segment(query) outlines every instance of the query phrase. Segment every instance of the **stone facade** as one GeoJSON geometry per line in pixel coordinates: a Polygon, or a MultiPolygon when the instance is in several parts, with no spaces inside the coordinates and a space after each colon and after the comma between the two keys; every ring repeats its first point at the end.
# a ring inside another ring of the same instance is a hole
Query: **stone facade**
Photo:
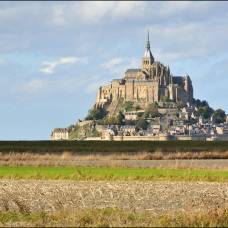
{"type": "Polygon", "coordinates": [[[141,113],[141,116],[144,112],[144,110],[139,110],[137,111],[131,111],[125,112],[125,120],[137,120],[139,114],[140,115],[141,113]]]}
{"type": "Polygon", "coordinates": [[[69,136],[67,128],[56,128],[52,131],[51,136],[51,140],[68,140],[69,138],[69,136]]]}
{"type": "Polygon", "coordinates": [[[145,52],[142,59],[142,67],[135,69],[128,69],[122,79],[116,79],[112,80],[111,84],[100,87],[97,93],[96,102],[96,107],[102,107],[111,104],[112,102],[116,102],[121,98],[125,101],[130,101],[137,102],[143,104],[158,102],[167,99],[171,100],[175,102],[181,102],[186,104],[187,102],[192,103],[193,95],[193,89],[191,80],[188,75],[184,76],[173,76],[170,72],[170,68],[157,61],[154,61],[154,58],[151,52],[150,48],[149,33],[145,52]]]}

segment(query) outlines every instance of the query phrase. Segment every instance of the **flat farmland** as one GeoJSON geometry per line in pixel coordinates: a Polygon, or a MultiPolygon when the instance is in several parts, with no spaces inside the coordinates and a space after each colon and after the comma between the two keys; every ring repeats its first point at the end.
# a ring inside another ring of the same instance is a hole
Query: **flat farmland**
{"type": "Polygon", "coordinates": [[[177,181],[170,182],[168,181],[143,181],[98,181],[94,182],[88,181],[70,181],[58,180],[54,181],[46,180],[0,180],[0,207],[0,211],[5,211],[9,206],[16,210],[21,210],[16,201],[20,202],[25,205],[25,210],[32,212],[43,211],[53,211],[61,208],[101,208],[110,207],[141,211],[150,211],[159,214],[166,212],[185,210],[207,210],[216,209],[218,206],[222,208],[228,207],[228,183],[191,182],[189,183],[177,181]]]}
{"type": "Polygon", "coordinates": [[[178,227],[191,226],[219,226],[228,227],[228,144],[223,142],[210,143],[200,142],[123,142],[99,142],[52,142],[48,141],[32,142],[15,141],[13,142],[0,142],[0,226],[37,226],[41,227],[48,226],[60,227],[67,226],[105,226],[124,227],[173,226],[178,227]]]}
{"type": "Polygon", "coordinates": [[[51,226],[187,226],[227,226],[228,222],[227,218],[228,198],[228,183],[164,181],[80,181],[50,180],[0,180],[0,224],[6,226],[42,226],[46,225],[51,226]]]}
{"type": "Polygon", "coordinates": [[[0,166],[0,226],[12,227],[13,226],[26,227],[37,226],[41,227],[48,226],[81,226],[85,227],[98,226],[132,227],[165,226],[177,226],[181,227],[186,226],[220,226],[227,227],[228,223],[228,171],[224,169],[197,169],[139,168],[85,167],[19,166],[0,166]]]}

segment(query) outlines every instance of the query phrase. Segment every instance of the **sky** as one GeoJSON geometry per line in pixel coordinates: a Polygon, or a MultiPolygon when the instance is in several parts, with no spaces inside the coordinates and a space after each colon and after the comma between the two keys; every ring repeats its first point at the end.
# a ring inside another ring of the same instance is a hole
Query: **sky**
{"type": "Polygon", "coordinates": [[[50,138],[51,129],[58,127],[66,127],[85,117],[88,111],[95,102],[96,92],[99,86],[109,83],[113,79],[122,78],[127,68],[139,68],[145,48],[147,29],[150,33],[151,50],[155,59],[170,67],[171,73],[178,76],[188,74],[192,80],[194,91],[194,97],[207,100],[214,109],[221,108],[228,112],[228,2],[187,1],[177,2],[145,2],[141,1],[137,2],[61,2],[57,1],[43,2],[4,2],[0,3],[0,120],[0,140],[45,140],[50,138]]]}

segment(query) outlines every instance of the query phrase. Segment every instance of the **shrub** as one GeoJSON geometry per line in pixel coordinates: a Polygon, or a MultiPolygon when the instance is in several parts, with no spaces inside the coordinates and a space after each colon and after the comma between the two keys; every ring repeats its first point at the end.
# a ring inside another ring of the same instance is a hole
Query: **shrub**
{"type": "Polygon", "coordinates": [[[144,119],[140,119],[137,123],[136,126],[136,130],[146,130],[148,126],[148,122],[144,119]]]}
{"type": "Polygon", "coordinates": [[[160,115],[158,111],[158,104],[156,103],[152,103],[148,105],[144,114],[144,118],[150,117],[154,118],[155,117],[159,117],[160,115]]]}
{"type": "Polygon", "coordinates": [[[98,120],[102,119],[107,115],[107,111],[104,108],[100,107],[96,108],[98,107],[93,107],[95,108],[90,109],[87,116],[86,116],[85,120],[98,120]]]}
{"type": "Polygon", "coordinates": [[[217,109],[214,113],[214,119],[216,124],[217,122],[217,124],[225,122],[226,116],[225,111],[221,109],[217,109]]]}
{"type": "Polygon", "coordinates": [[[129,111],[133,110],[133,108],[134,102],[130,101],[126,101],[123,106],[125,110],[125,111],[129,111]]]}

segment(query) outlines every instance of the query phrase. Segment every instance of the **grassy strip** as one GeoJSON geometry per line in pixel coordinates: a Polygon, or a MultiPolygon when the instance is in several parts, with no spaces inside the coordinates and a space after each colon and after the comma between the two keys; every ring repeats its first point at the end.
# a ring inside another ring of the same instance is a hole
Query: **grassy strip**
{"type": "Polygon", "coordinates": [[[8,212],[4,213],[0,213],[0,226],[36,226],[40,227],[49,226],[47,227],[53,226],[70,227],[68,226],[79,227],[126,227],[228,227],[228,210],[219,210],[207,213],[205,212],[191,213],[193,212],[174,214],[176,215],[159,215],[155,216],[148,212],[141,213],[109,208],[105,209],[83,209],[72,211],[61,211],[50,214],[44,212],[31,214],[24,214],[8,212]]]}
{"type": "Polygon", "coordinates": [[[205,151],[197,152],[158,152],[160,151],[154,152],[128,152],[124,153],[116,152],[103,152],[79,153],[67,152],[67,151],[59,153],[40,153],[26,152],[22,153],[18,152],[0,153],[0,164],[5,165],[12,165],[12,166],[21,164],[26,165],[27,161],[35,165],[35,164],[40,165],[44,164],[48,162],[52,166],[56,165],[60,165],[63,161],[74,162],[72,161],[87,160],[177,160],[188,159],[186,160],[192,159],[196,160],[207,159],[220,159],[228,161],[228,150],[226,151],[215,151],[209,152],[205,151]]]}
{"type": "Polygon", "coordinates": [[[228,181],[228,171],[224,170],[216,170],[194,169],[176,169],[154,168],[116,168],[94,167],[32,167],[27,167],[23,166],[17,167],[6,166],[2,166],[0,169],[0,178],[19,179],[52,179],[59,180],[57,179],[74,180],[180,180],[187,181],[191,180],[202,181],[228,181]]]}
{"type": "Polygon", "coordinates": [[[20,152],[49,153],[58,153],[68,151],[76,153],[81,152],[81,153],[102,152],[143,152],[141,151],[152,152],[158,151],[167,152],[186,152],[190,151],[194,152],[205,151],[227,151],[228,147],[228,141],[164,141],[106,141],[50,141],[0,141],[0,152],[20,152]]]}

